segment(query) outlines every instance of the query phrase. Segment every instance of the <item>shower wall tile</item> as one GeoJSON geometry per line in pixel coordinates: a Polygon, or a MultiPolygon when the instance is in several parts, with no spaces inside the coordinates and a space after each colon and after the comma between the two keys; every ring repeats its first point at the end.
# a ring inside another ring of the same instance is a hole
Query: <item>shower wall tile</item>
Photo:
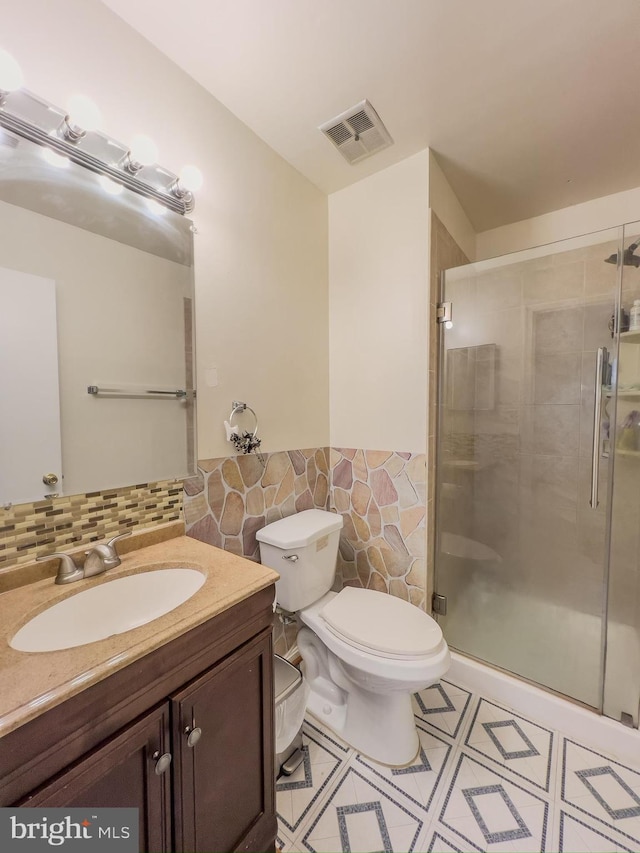
{"type": "Polygon", "coordinates": [[[601,295],[607,295],[611,297],[611,305],[613,302],[613,298],[615,294],[617,270],[615,264],[603,264],[603,257],[617,252],[618,248],[616,243],[602,245],[603,252],[601,257],[589,259],[585,261],[585,296],[588,300],[591,297],[601,295]]]}
{"type": "Polygon", "coordinates": [[[584,313],[584,326],[583,351],[597,350],[600,347],[610,345],[611,339],[606,331],[612,313],[612,307],[613,303],[610,297],[592,303],[585,306],[584,313]]]}
{"type": "Polygon", "coordinates": [[[532,454],[539,455],[570,456],[578,456],[579,448],[580,407],[575,405],[541,405],[532,407],[532,416],[524,421],[532,430],[531,437],[527,436],[523,446],[530,446],[532,454]]]}
{"type": "Polygon", "coordinates": [[[580,404],[581,381],[580,383],[582,360],[581,353],[574,352],[570,353],[540,354],[535,356],[533,367],[534,391],[533,402],[537,404],[580,404]]]}
{"type": "Polygon", "coordinates": [[[524,454],[520,455],[520,486],[524,492],[530,494],[536,503],[554,507],[561,506],[576,507],[578,501],[579,461],[577,457],[550,456],[524,454]]]}
{"type": "Polygon", "coordinates": [[[479,275],[476,280],[477,305],[478,309],[484,312],[493,312],[521,306],[523,298],[523,275],[521,270],[513,266],[509,266],[479,275]]]}
{"type": "Polygon", "coordinates": [[[573,298],[581,299],[584,292],[584,278],[585,264],[584,260],[554,264],[547,257],[547,266],[541,268],[524,271],[524,300],[526,304],[545,303],[564,300],[573,298]]]}
{"type": "Polygon", "coordinates": [[[571,307],[539,310],[533,317],[534,351],[536,355],[553,354],[564,352],[583,352],[584,307],[571,307]]]}

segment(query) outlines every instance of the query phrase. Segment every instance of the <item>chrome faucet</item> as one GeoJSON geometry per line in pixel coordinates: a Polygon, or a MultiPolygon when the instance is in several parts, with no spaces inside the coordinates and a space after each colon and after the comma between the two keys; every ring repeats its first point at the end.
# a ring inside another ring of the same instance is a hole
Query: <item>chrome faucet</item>
{"type": "Polygon", "coordinates": [[[97,545],[90,550],[85,552],[85,560],[82,567],[78,566],[72,557],[65,553],[56,553],[35,558],[39,561],[49,560],[55,557],[59,558],[60,562],[55,582],[57,584],[65,584],[101,574],[120,565],[121,561],[115,546],[116,542],[130,535],[131,531],[114,537],[106,543],[97,545]]]}

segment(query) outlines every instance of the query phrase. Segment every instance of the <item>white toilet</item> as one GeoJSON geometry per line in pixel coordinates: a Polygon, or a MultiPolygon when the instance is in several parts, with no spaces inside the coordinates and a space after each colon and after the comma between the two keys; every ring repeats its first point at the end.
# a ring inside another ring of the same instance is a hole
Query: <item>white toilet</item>
{"type": "Polygon", "coordinates": [[[450,666],[450,656],[440,628],[430,616],[402,599],[376,591],[347,587],[338,593],[329,591],[334,581],[342,516],[321,510],[311,509],[269,524],[256,533],[260,546],[261,562],[281,574],[275,588],[278,604],[285,610],[296,613],[303,625],[297,639],[310,689],[307,708],[351,746],[370,758],[385,764],[396,766],[411,763],[420,749],[412,707],[412,694],[438,681],[450,666]]]}

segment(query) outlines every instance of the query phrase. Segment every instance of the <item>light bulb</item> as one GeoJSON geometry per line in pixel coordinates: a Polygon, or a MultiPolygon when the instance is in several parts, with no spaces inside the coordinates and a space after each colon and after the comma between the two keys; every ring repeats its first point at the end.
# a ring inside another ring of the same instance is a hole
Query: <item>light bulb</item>
{"type": "Polygon", "coordinates": [[[84,131],[92,131],[96,130],[101,126],[102,120],[101,114],[96,104],[88,96],[77,94],[70,97],[67,103],[68,120],[69,124],[76,126],[84,131]]]}
{"type": "Polygon", "coordinates": [[[179,182],[182,189],[188,192],[197,192],[203,186],[203,176],[200,170],[195,165],[186,165],[181,170],[179,178],[179,182]]]}
{"type": "Polygon", "coordinates": [[[6,93],[18,89],[23,85],[24,79],[22,71],[19,65],[10,53],[0,48],[0,91],[6,93]]]}
{"type": "Polygon", "coordinates": [[[153,140],[147,136],[138,133],[133,139],[130,147],[129,154],[130,160],[143,166],[148,166],[157,162],[159,155],[157,146],[153,140]]]}
{"type": "Polygon", "coordinates": [[[123,190],[123,186],[111,179],[103,175],[98,177],[98,181],[104,191],[111,195],[119,195],[123,190]]]}

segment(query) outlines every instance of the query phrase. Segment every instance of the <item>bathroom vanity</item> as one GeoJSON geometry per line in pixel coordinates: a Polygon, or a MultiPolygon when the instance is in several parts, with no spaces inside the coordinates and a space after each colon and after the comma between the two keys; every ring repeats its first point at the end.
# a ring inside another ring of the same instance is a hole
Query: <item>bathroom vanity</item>
{"type": "Polygon", "coordinates": [[[175,610],[139,628],[78,648],[35,654],[17,652],[6,643],[27,616],[43,609],[48,599],[72,595],[77,587],[97,582],[95,578],[65,587],[56,586],[51,577],[0,595],[0,623],[6,633],[0,657],[2,688],[0,699],[0,806],[132,806],[140,808],[140,851],[273,851],[276,831],[274,778],[273,661],[271,631],[274,571],[183,536],[137,550],[123,558],[122,565],[97,581],[107,583],[119,575],[161,567],[188,566],[208,575],[200,591],[175,610]]]}

